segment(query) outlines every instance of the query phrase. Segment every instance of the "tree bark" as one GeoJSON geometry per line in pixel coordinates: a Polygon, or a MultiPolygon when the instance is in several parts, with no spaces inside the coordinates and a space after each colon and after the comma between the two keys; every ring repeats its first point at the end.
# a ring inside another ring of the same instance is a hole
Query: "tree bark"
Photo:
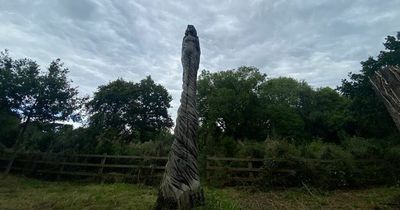
{"type": "Polygon", "coordinates": [[[375,72],[374,76],[370,78],[370,82],[372,83],[373,87],[376,92],[382,99],[388,111],[396,125],[396,126],[400,132],[400,66],[389,66],[379,71],[375,72]]]}
{"type": "Polygon", "coordinates": [[[179,108],[174,132],[175,138],[171,148],[164,176],[160,186],[158,197],[156,205],[156,209],[190,209],[204,204],[204,198],[203,191],[200,184],[200,179],[197,159],[198,155],[197,141],[198,119],[198,114],[196,104],[197,72],[199,67],[200,55],[200,48],[199,41],[196,30],[193,25],[188,25],[182,44],[182,55],[181,60],[183,68],[183,89],[180,100],[181,104],[179,108]]]}

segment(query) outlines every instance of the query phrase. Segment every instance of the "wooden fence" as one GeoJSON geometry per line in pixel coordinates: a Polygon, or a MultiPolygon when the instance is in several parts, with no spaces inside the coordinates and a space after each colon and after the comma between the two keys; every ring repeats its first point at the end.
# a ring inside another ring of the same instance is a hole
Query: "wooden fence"
{"type": "MultiPolygon", "coordinates": [[[[60,179],[70,179],[73,177],[95,179],[101,182],[107,181],[116,182],[143,182],[147,183],[160,179],[164,170],[168,157],[140,156],[109,155],[105,154],[100,155],[94,154],[67,154],[45,153],[18,153],[11,168],[11,173],[18,173],[42,177],[46,177],[60,179]]],[[[0,168],[4,170],[12,155],[9,153],[3,153],[0,157],[0,168]]]]}
{"type": "Polygon", "coordinates": [[[286,159],[268,158],[237,158],[215,157],[207,157],[206,166],[206,177],[208,182],[212,182],[220,185],[236,185],[267,181],[276,180],[278,185],[284,185],[288,183],[278,183],[285,180],[289,181],[300,178],[306,174],[315,173],[321,170],[330,171],[332,174],[344,172],[342,170],[351,169],[352,176],[356,177],[357,176],[362,177],[367,183],[375,184],[382,181],[376,179],[378,174],[382,174],[388,172],[387,168],[391,164],[384,160],[356,160],[348,162],[345,160],[335,159],[337,160],[328,160],[294,157],[286,159]],[[262,180],[266,178],[270,180],[262,180]],[[219,183],[215,183],[215,181],[221,182],[219,183]]]}
{"type": "MultiPolygon", "coordinates": [[[[18,153],[11,168],[11,172],[52,179],[87,179],[96,180],[100,182],[126,182],[137,183],[158,184],[163,174],[168,157],[144,156],[133,156],[98,154],[70,154],[48,153],[18,153]]],[[[296,176],[296,171],[293,166],[293,161],[286,159],[231,158],[225,157],[207,157],[205,161],[205,177],[208,182],[217,180],[226,184],[250,183],[258,181],[262,178],[261,173],[265,171],[266,164],[274,164],[279,166],[269,172],[279,176],[296,176]]],[[[296,165],[299,161],[306,163],[330,164],[340,160],[330,160],[308,159],[296,158],[296,165]]],[[[3,153],[0,153],[0,170],[4,171],[13,153],[3,153]]],[[[380,160],[357,160],[357,164],[369,164],[382,165],[380,160]]]]}

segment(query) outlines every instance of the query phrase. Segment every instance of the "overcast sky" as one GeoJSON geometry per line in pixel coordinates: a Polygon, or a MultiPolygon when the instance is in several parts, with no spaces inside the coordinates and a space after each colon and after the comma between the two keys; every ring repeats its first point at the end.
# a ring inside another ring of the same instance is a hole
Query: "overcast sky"
{"type": "Polygon", "coordinates": [[[350,71],[357,72],[360,68],[359,62],[370,56],[376,56],[383,47],[384,38],[388,35],[395,35],[400,29],[400,0],[368,0],[363,1],[349,0],[324,0],[307,1],[283,0],[225,1],[221,0],[197,1],[184,0],[180,1],[152,0],[133,1],[85,0],[0,0],[0,48],[9,50],[13,58],[29,57],[37,61],[44,68],[54,59],[61,58],[70,71],[70,77],[81,93],[91,95],[99,86],[121,77],[126,80],[139,81],[149,74],[157,82],[166,87],[173,98],[170,114],[175,119],[180,97],[182,69],[180,62],[181,43],[187,24],[193,24],[197,28],[202,52],[200,69],[206,69],[212,72],[236,68],[244,65],[255,66],[270,77],[289,76],[306,81],[314,87],[327,86],[336,87],[350,71]]]}

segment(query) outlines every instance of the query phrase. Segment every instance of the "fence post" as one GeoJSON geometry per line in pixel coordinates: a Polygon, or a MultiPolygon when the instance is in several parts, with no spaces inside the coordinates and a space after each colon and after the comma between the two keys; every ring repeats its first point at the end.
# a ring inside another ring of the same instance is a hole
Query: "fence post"
{"type": "Polygon", "coordinates": [[[209,181],[210,177],[209,171],[210,169],[210,162],[208,161],[210,161],[207,155],[206,157],[206,177],[207,183],[209,181]]]}
{"type": "Polygon", "coordinates": [[[105,153],[103,153],[103,158],[101,159],[101,163],[100,163],[101,165],[98,171],[98,177],[100,177],[100,181],[102,185],[104,182],[104,180],[103,171],[107,156],[107,154],[105,153]]]}
{"type": "Polygon", "coordinates": [[[35,173],[37,165],[37,161],[39,160],[39,154],[35,153],[32,153],[32,157],[31,158],[32,164],[31,164],[29,173],[32,177],[35,173]]]}
{"type": "Polygon", "coordinates": [[[64,163],[66,159],[67,161],[67,156],[65,156],[63,155],[60,159],[59,163],[60,165],[59,171],[57,175],[57,181],[59,181],[63,172],[65,164],[64,166],[64,163]]]}
{"type": "Polygon", "coordinates": [[[250,179],[254,179],[254,172],[252,171],[253,169],[253,165],[250,157],[247,158],[249,159],[248,162],[249,176],[250,179]]]}
{"type": "MultiPolygon", "coordinates": [[[[140,178],[142,170],[143,169],[139,166],[142,166],[142,164],[137,165],[140,167],[138,167],[137,178],[137,183],[140,183],[140,178]]],[[[141,159],[143,160],[142,163],[143,163],[145,158],[143,155],[141,159]]]]}

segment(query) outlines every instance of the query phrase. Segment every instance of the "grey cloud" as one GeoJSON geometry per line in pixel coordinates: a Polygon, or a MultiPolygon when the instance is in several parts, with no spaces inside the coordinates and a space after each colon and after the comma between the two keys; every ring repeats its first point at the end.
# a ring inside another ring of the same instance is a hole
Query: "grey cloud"
{"type": "Polygon", "coordinates": [[[200,68],[215,71],[236,68],[243,65],[256,66],[270,77],[289,76],[305,80],[315,87],[324,86],[334,87],[340,84],[341,79],[346,78],[348,72],[360,70],[359,62],[377,54],[381,50],[384,37],[399,30],[398,21],[400,17],[400,2],[393,0],[343,1],[299,1],[274,0],[240,1],[217,1],[211,0],[201,1],[153,1],[141,0],[137,1],[85,0],[40,0],[36,1],[24,0],[0,0],[0,47],[10,49],[13,57],[29,57],[36,60],[44,67],[55,58],[61,58],[70,69],[70,75],[83,94],[92,94],[98,86],[121,77],[127,80],[139,81],[147,75],[151,75],[155,81],[165,86],[173,96],[172,108],[169,113],[175,118],[181,90],[181,77],[180,50],[183,33],[187,24],[194,24],[198,30],[202,51],[200,68]]]}

